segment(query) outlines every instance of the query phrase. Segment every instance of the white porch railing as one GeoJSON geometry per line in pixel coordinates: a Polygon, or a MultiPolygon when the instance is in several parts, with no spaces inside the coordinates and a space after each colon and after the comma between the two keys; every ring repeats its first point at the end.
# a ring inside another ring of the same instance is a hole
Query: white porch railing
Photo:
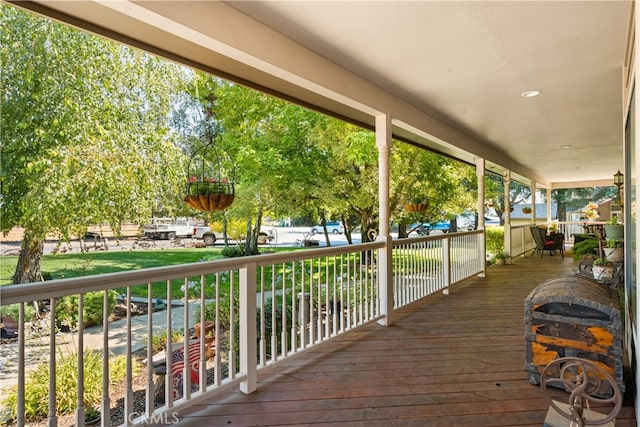
{"type": "Polygon", "coordinates": [[[510,229],[511,243],[511,248],[506,249],[509,254],[513,257],[524,255],[528,252],[534,249],[536,245],[530,230],[534,223],[514,226],[512,225],[510,229]]]}
{"type": "Polygon", "coordinates": [[[393,241],[394,303],[394,308],[400,307],[438,291],[447,289],[450,285],[461,281],[484,271],[484,259],[481,254],[481,241],[484,237],[481,231],[474,231],[397,240],[393,241]]]}
{"type": "MultiPolygon", "coordinates": [[[[101,406],[102,426],[110,425],[110,410],[114,403],[109,396],[112,385],[109,380],[110,360],[120,354],[125,356],[126,366],[123,425],[171,421],[175,412],[207,397],[211,393],[237,384],[248,394],[256,389],[258,370],[358,326],[380,318],[379,287],[388,285],[379,279],[376,251],[385,250],[383,241],[364,244],[297,251],[85,277],[2,287],[2,305],[19,304],[17,350],[14,354],[17,425],[25,425],[25,394],[31,367],[27,365],[26,352],[33,350],[33,341],[24,337],[29,322],[25,318],[25,305],[36,300],[49,301],[51,330],[56,328],[56,305],[60,297],[77,294],[79,325],[73,342],[63,341],[60,335],[50,334],[36,351],[48,353],[49,385],[48,417],[51,426],[56,424],[56,366],[63,351],[77,353],[77,377],[78,391],[75,415],[77,425],[84,425],[85,402],[84,359],[96,349],[102,362],[101,406]],[[108,321],[96,329],[82,327],[84,301],[88,292],[102,291],[104,313],[109,310],[109,289],[124,290],[125,315],[118,328],[108,321]],[[184,337],[173,343],[168,339],[163,353],[155,354],[151,344],[161,333],[171,338],[176,331],[184,333],[184,337]],[[215,332],[215,339],[193,336],[196,323],[205,330],[208,322],[215,332]],[[148,313],[143,323],[138,323],[131,306],[135,302],[148,313]],[[136,372],[136,351],[146,351],[141,370],[136,372]],[[134,380],[144,376],[144,391],[134,391],[134,380]],[[165,358],[165,370],[161,370],[151,361],[165,358]],[[181,287],[186,295],[176,295],[181,287]],[[166,305],[166,310],[157,310],[159,305],[166,305]],[[176,360],[181,355],[188,363],[176,360]]],[[[477,231],[397,240],[393,242],[393,295],[395,309],[485,270],[484,260],[479,250],[483,231],[477,231]]]]}

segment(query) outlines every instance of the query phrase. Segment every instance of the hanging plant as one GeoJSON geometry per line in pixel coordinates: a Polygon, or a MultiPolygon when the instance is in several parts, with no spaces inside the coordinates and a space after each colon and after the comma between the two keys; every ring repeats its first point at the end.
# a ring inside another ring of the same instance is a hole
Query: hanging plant
{"type": "Polygon", "coordinates": [[[423,212],[429,207],[429,203],[427,199],[414,198],[411,202],[404,205],[404,209],[409,212],[423,212]]]}
{"type": "Polygon", "coordinates": [[[186,195],[183,201],[196,210],[213,211],[219,211],[228,208],[233,202],[235,198],[234,177],[234,165],[226,152],[212,142],[194,151],[190,159],[188,171],[189,178],[186,188],[186,195]]]}
{"type": "Polygon", "coordinates": [[[527,206],[526,206],[522,208],[522,212],[525,214],[531,214],[532,212],[532,208],[527,206]]]}

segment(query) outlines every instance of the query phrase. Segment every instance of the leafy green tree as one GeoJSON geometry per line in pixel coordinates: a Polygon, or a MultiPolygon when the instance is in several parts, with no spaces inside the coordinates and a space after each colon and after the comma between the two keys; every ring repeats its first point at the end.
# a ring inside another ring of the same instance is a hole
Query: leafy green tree
{"type": "MultiPolygon", "coordinates": [[[[504,225],[504,215],[506,207],[504,192],[504,178],[496,174],[490,173],[485,174],[485,199],[489,205],[491,205],[500,219],[500,225],[504,225]]],[[[509,198],[509,206],[513,206],[516,204],[523,202],[531,197],[531,188],[516,181],[510,181],[509,198]]]]}
{"type": "Polygon", "coordinates": [[[172,133],[167,124],[174,94],[179,90],[183,70],[177,66],[123,46],[33,15],[7,5],[0,5],[0,51],[2,67],[2,136],[0,178],[2,189],[0,224],[4,234],[17,225],[25,228],[20,257],[13,279],[17,283],[41,280],[40,263],[45,237],[52,234],[64,239],[83,235],[90,224],[109,224],[116,232],[124,219],[143,222],[156,210],[171,212],[180,191],[178,185],[184,182],[184,158],[172,142],[172,133]]]}

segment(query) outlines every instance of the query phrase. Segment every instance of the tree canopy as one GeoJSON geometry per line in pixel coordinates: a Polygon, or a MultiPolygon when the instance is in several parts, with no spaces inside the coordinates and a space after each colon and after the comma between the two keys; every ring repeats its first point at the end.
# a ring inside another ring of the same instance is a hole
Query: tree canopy
{"type": "Polygon", "coordinates": [[[176,65],[118,44],[33,15],[7,5],[0,5],[1,19],[0,37],[2,72],[2,135],[0,181],[2,185],[1,228],[5,233],[15,226],[25,227],[21,268],[16,273],[15,282],[40,280],[39,264],[36,259],[42,252],[41,245],[47,234],[56,234],[63,239],[82,235],[90,224],[107,224],[117,231],[121,220],[148,218],[157,206],[173,206],[166,201],[177,196],[177,187],[184,179],[182,154],[173,143],[167,120],[175,94],[180,90],[183,70],[176,65]]]}

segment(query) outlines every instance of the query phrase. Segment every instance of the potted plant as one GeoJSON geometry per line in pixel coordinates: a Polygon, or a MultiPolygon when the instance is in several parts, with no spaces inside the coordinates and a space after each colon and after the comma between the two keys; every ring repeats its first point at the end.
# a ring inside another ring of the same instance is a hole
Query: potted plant
{"type": "Polygon", "coordinates": [[[582,239],[573,246],[572,250],[572,254],[575,261],[579,261],[583,259],[586,255],[597,254],[599,250],[599,240],[593,237],[589,236],[582,239]]]}
{"type": "Polygon", "coordinates": [[[532,212],[532,207],[528,206],[524,206],[522,209],[522,212],[525,214],[531,214],[532,212]]]}
{"type": "Polygon", "coordinates": [[[85,426],[92,426],[97,425],[100,423],[101,419],[101,414],[99,410],[95,407],[93,406],[89,406],[85,411],[85,426]]]}
{"type": "Polygon", "coordinates": [[[600,282],[611,281],[613,274],[613,266],[611,262],[605,258],[596,258],[593,262],[592,270],[592,274],[594,278],[600,282]]]}
{"type": "Polygon", "coordinates": [[[413,197],[410,202],[404,205],[405,210],[409,212],[423,212],[428,208],[429,204],[428,200],[426,198],[418,197],[413,197]]]}
{"type": "Polygon", "coordinates": [[[607,238],[603,245],[603,250],[607,259],[612,262],[623,262],[623,247],[621,242],[615,239],[607,238]]]}
{"type": "Polygon", "coordinates": [[[607,220],[604,226],[604,231],[607,238],[616,239],[622,239],[624,236],[624,227],[622,224],[618,224],[618,216],[614,216],[607,220]]]}
{"type": "Polygon", "coordinates": [[[496,265],[505,265],[510,256],[509,253],[502,251],[498,251],[494,256],[494,260],[496,265]]]}

